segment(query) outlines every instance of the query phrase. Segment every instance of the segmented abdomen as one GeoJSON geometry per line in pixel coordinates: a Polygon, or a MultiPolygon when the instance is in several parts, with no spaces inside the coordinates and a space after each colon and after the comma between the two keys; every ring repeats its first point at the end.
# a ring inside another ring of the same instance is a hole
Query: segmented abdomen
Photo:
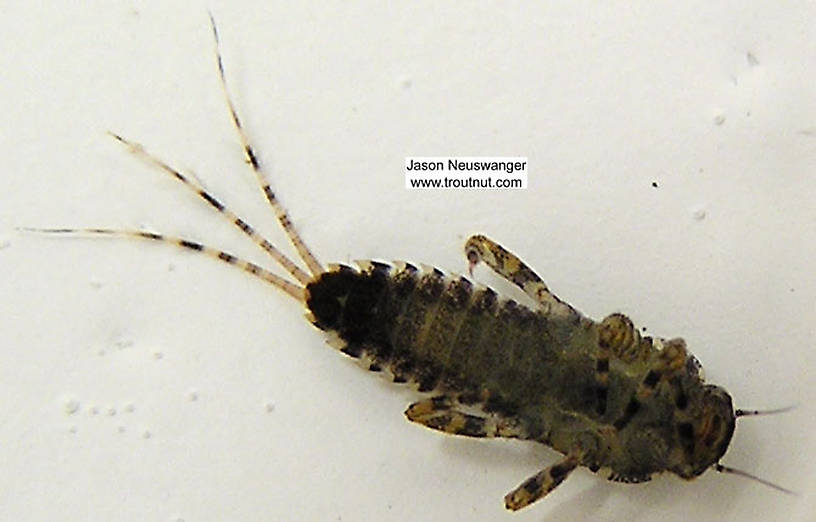
{"type": "Polygon", "coordinates": [[[319,329],[336,332],[346,345],[341,350],[354,357],[366,356],[372,360],[372,369],[389,368],[397,382],[416,381],[421,392],[437,389],[474,396],[474,401],[487,399],[486,409],[513,416],[519,408],[543,402],[548,392],[562,384],[564,376],[557,363],[580,328],[553,319],[509,300],[498,300],[495,292],[487,288],[476,288],[465,278],[449,279],[436,269],[421,273],[410,264],[395,268],[372,261],[362,272],[343,266],[323,274],[307,286],[307,304],[319,329]]]}

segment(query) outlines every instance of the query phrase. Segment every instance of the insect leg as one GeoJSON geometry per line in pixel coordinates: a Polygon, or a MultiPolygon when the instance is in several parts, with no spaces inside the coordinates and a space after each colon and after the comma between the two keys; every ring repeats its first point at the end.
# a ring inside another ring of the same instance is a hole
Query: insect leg
{"type": "Polygon", "coordinates": [[[249,141],[229,92],[227,85],[220,48],[220,41],[215,21],[210,13],[210,18],[215,44],[215,51],[220,82],[224,93],[233,124],[239,136],[247,162],[251,167],[261,190],[274,211],[279,222],[300,256],[307,266],[312,275],[323,273],[324,269],[296,231],[285,209],[278,201],[267,180],[256,153],[249,141]]]}
{"type": "Polygon", "coordinates": [[[509,438],[520,438],[522,434],[517,425],[507,423],[495,418],[469,414],[455,408],[457,401],[452,397],[445,394],[431,398],[412,403],[405,412],[406,417],[413,422],[419,423],[429,428],[451,434],[471,437],[488,438],[500,437],[509,438]]]}
{"type": "Polygon", "coordinates": [[[495,272],[521,289],[549,313],[568,317],[579,315],[570,305],[562,301],[554,294],[548,288],[541,278],[515,255],[483,235],[474,235],[468,239],[465,245],[465,253],[470,265],[470,272],[480,262],[484,262],[495,272]]]}
{"type": "Polygon", "coordinates": [[[214,196],[192,179],[146,151],[142,145],[128,140],[121,136],[114,133],[108,133],[115,139],[127,147],[130,152],[170,175],[194,192],[203,200],[220,213],[266,252],[297,280],[305,286],[311,281],[311,277],[261,235],[248,223],[233,212],[214,196]]]}
{"type": "Polygon", "coordinates": [[[613,424],[617,430],[623,429],[640,409],[642,401],[650,397],[660,382],[673,376],[685,367],[687,353],[683,339],[677,338],[668,340],[662,345],[662,349],[656,352],[649,364],[648,370],[639,384],[637,389],[627,404],[623,413],[613,424]]]}
{"type": "Polygon", "coordinates": [[[628,362],[633,362],[646,353],[650,347],[641,342],[641,337],[628,317],[619,313],[615,313],[606,317],[600,325],[599,330],[598,349],[596,353],[595,371],[597,404],[596,409],[598,415],[604,415],[607,409],[609,362],[612,357],[628,362]]]}
{"type": "Polygon", "coordinates": [[[525,481],[504,497],[506,508],[515,511],[521,509],[545,496],[563,482],[577,466],[579,462],[578,453],[570,453],[559,462],[543,470],[525,481]]]}
{"type": "Polygon", "coordinates": [[[674,338],[666,341],[658,340],[656,341],[662,345],[660,350],[655,354],[650,362],[649,370],[642,382],[640,384],[636,393],[641,398],[646,398],[650,396],[660,382],[670,378],[685,369],[688,354],[685,342],[682,338],[674,338]]]}

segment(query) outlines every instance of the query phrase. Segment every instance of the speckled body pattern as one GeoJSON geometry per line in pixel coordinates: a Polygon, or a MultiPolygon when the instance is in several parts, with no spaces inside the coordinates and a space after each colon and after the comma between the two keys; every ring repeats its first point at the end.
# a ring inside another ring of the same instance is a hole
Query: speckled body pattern
{"type": "Polygon", "coordinates": [[[193,179],[120,136],[112,135],[135,154],[176,179],[233,224],[273,258],[292,278],[282,277],[237,256],[191,240],[138,230],[98,229],[39,229],[47,233],[121,236],[169,244],[209,256],[267,282],[305,306],[314,325],[329,334],[330,342],[344,353],[363,361],[370,370],[389,374],[396,383],[412,383],[427,396],[407,407],[406,418],[440,432],[473,437],[519,438],[547,444],[565,456],[524,482],[505,497],[506,507],[517,511],[557,488],[578,465],[597,471],[605,467],[611,479],[623,482],[641,482],[664,470],[690,480],[718,464],[732,437],[736,415],[729,395],[720,387],[704,384],[696,359],[687,352],[683,340],[641,337],[626,315],[612,314],[599,323],[586,317],[551,293],[540,277],[513,254],[483,235],[471,236],[464,249],[471,268],[481,262],[522,290],[530,300],[530,307],[499,297],[493,290],[475,285],[464,277],[448,276],[433,268],[418,269],[407,263],[358,262],[359,268],[335,265],[325,270],[297,232],[270,187],[229,97],[214,24],[218,71],[233,122],[250,165],[262,191],[307,269],[303,270],[193,179]]]}
{"type": "MultiPolygon", "coordinates": [[[[685,478],[693,478],[718,461],[728,445],[735,423],[730,397],[720,388],[703,384],[695,359],[687,354],[682,341],[641,338],[627,317],[615,313],[600,323],[590,320],[548,293],[550,306],[533,310],[459,277],[446,277],[437,269],[421,271],[403,262],[394,267],[378,262],[360,262],[361,270],[338,265],[306,286],[306,302],[316,326],[337,336],[342,352],[365,360],[371,370],[389,372],[396,382],[413,381],[420,391],[433,392],[434,398],[411,405],[406,413],[410,419],[434,429],[464,436],[521,438],[544,443],[566,455],[561,468],[553,467],[506,498],[509,509],[521,508],[550,491],[578,464],[597,470],[609,467],[611,479],[626,482],[643,482],[656,472],[671,471],[685,478]],[[481,414],[465,413],[465,407],[481,410],[481,414]]],[[[507,265],[518,267],[509,279],[535,290],[532,295],[540,295],[543,283],[531,283],[519,270],[527,267],[511,254],[483,236],[475,236],[468,241],[468,254],[473,262],[479,246],[489,255],[491,267],[502,273],[507,265]]]]}

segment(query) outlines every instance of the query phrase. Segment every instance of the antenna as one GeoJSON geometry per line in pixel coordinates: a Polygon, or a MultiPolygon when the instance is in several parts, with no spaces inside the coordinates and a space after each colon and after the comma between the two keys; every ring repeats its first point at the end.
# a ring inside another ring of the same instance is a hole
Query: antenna
{"type": "MultiPolygon", "coordinates": [[[[716,463],[713,467],[717,472],[735,474],[758,482],[776,490],[791,495],[798,495],[797,493],[744,471],[729,467],[716,463]]],[[[797,405],[792,405],[786,407],[767,410],[751,410],[737,409],[734,414],[736,418],[748,416],[767,415],[783,413],[794,409],[797,405]]]]}
{"type": "Polygon", "coordinates": [[[789,411],[795,408],[795,405],[785,407],[776,409],[766,410],[749,410],[737,409],[735,412],[735,417],[751,416],[760,415],[766,415],[782,413],[789,411]]]}
{"type": "Polygon", "coordinates": [[[795,492],[753,475],[741,470],[736,469],[725,466],[719,463],[714,465],[715,470],[722,473],[730,473],[754,480],[776,490],[787,494],[796,496],[799,495],[795,492]]]}

